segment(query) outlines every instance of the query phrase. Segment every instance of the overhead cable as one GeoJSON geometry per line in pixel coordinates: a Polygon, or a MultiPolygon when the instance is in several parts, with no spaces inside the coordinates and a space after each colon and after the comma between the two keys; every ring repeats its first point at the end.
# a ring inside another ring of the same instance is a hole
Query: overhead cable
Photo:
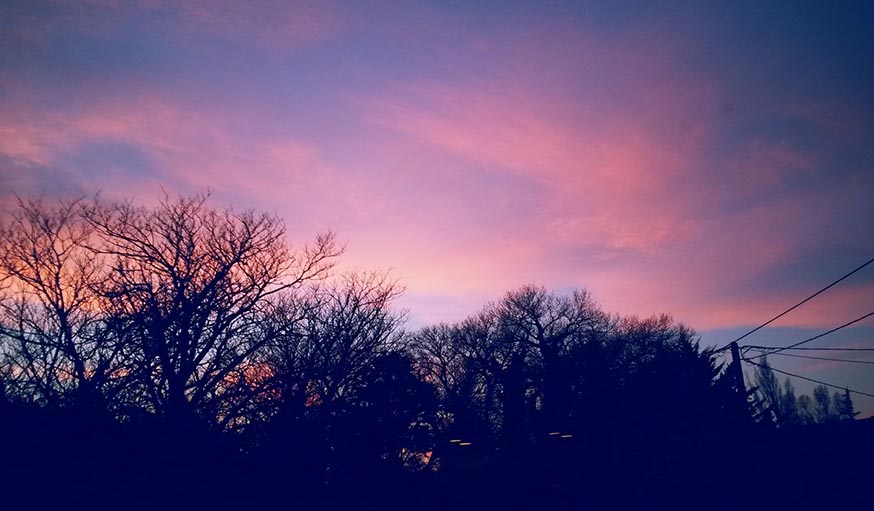
{"type": "Polygon", "coordinates": [[[864,352],[874,352],[874,348],[852,348],[830,347],[776,347],[768,346],[746,345],[745,344],[744,349],[753,349],[761,351],[764,350],[782,350],[827,351],[847,351],[851,352],[855,351],[864,352]]]}
{"type": "Polygon", "coordinates": [[[818,291],[762,324],[756,327],[730,342],[721,348],[717,349],[716,352],[725,351],[733,342],[737,342],[743,339],[796,309],[837,284],[874,262],[874,257],[818,291]]]}
{"type": "Polygon", "coordinates": [[[869,317],[874,316],[874,312],[871,312],[860,317],[827,331],[796,343],[786,347],[776,348],[768,353],[764,353],[753,357],[748,357],[751,359],[759,358],[763,356],[778,353],[782,351],[795,348],[801,345],[823,337],[859,322],[869,317]]]}
{"type": "Polygon", "coordinates": [[[874,361],[859,360],[845,359],[840,359],[824,357],[810,356],[800,355],[785,353],[772,353],[776,355],[806,359],[827,361],[840,362],[853,363],[866,364],[870,364],[874,365],[874,361]]]}
{"type": "Polygon", "coordinates": [[[874,394],[872,394],[856,390],[843,386],[835,385],[811,378],[806,377],[771,367],[771,366],[758,363],[748,359],[742,359],[748,363],[760,367],[766,368],[785,375],[797,378],[830,387],[851,392],[856,394],[874,398],[874,394]]]}

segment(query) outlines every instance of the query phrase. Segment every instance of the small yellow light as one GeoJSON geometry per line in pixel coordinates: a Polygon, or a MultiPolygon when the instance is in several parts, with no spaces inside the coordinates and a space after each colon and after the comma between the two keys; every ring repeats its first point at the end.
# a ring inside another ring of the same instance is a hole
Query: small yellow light
{"type": "Polygon", "coordinates": [[[471,442],[462,442],[457,445],[463,446],[467,446],[471,445],[471,442]]]}
{"type": "Polygon", "coordinates": [[[574,436],[571,434],[565,434],[560,436],[562,437],[560,438],[571,438],[574,436]]]}
{"type": "Polygon", "coordinates": [[[548,435],[553,436],[557,436],[561,434],[560,432],[549,432],[548,435]]]}
{"type": "Polygon", "coordinates": [[[448,441],[451,443],[459,443],[463,440],[459,439],[452,439],[448,441]]]}

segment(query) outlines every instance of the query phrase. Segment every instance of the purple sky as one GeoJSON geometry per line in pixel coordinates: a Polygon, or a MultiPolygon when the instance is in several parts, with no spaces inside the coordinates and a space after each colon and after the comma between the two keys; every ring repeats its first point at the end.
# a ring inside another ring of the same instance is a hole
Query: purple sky
{"type": "MultiPolygon", "coordinates": [[[[130,195],[151,202],[165,189],[187,193],[211,187],[218,203],[276,211],[287,221],[293,242],[304,243],[317,231],[333,229],[348,246],[341,268],[390,268],[408,289],[400,305],[410,310],[412,325],[459,319],[517,285],[535,281],[560,291],[586,286],[608,311],[642,315],[666,311],[699,330],[706,345],[720,344],[772,316],[874,255],[874,8],[870,3],[734,2],[675,2],[657,9],[638,2],[320,2],[154,1],[2,2],[0,18],[0,201],[18,193],[130,195]]],[[[780,345],[808,337],[874,310],[874,264],[815,301],[747,340],[750,344],[780,345]]],[[[775,367],[874,393],[874,372],[867,366],[773,357],[775,367]]],[[[874,347],[874,319],[818,341],[817,346],[874,347]]],[[[874,399],[858,397],[855,402],[865,415],[874,413],[874,399]]]]}

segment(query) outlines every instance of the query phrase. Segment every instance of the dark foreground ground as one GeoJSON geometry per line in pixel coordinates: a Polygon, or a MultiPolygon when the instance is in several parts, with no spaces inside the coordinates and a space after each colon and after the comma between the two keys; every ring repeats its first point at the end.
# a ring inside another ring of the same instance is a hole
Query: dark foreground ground
{"type": "Polygon", "coordinates": [[[404,474],[375,467],[362,467],[326,483],[291,457],[270,455],[245,456],[221,438],[200,434],[186,438],[153,426],[146,431],[122,430],[111,424],[84,423],[62,415],[8,414],[0,418],[0,509],[119,510],[138,509],[243,510],[344,509],[428,510],[567,509],[782,509],[791,510],[836,509],[871,509],[874,491],[874,419],[785,430],[751,430],[736,433],[673,439],[655,448],[628,438],[625,442],[602,443],[577,439],[549,443],[513,456],[488,455],[471,448],[446,459],[438,473],[404,474]]]}

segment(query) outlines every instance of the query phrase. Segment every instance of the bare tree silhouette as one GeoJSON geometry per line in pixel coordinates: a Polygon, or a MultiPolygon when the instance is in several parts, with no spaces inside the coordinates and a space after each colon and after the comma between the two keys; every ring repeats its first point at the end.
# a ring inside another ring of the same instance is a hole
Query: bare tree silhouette
{"type": "Polygon", "coordinates": [[[83,200],[70,200],[51,203],[41,199],[25,201],[19,198],[17,206],[0,228],[0,280],[6,285],[0,293],[0,328],[3,362],[6,367],[6,393],[21,399],[32,400],[54,406],[69,405],[103,408],[105,394],[127,373],[119,357],[122,347],[101,313],[101,297],[94,291],[107,273],[103,261],[86,247],[94,236],[94,230],[82,217],[83,200]]]}
{"type": "Polygon", "coordinates": [[[111,315],[126,327],[138,385],[134,398],[152,412],[175,420],[186,419],[198,414],[213,421],[220,408],[215,402],[223,400],[224,383],[269,340],[257,326],[272,296],[300,287],[307,282],[324,278],[340,251],[331,233],[318,236],[314,245],[293,252],[285,243],[285,227],[276,216],[208,207],[207,194],[163,199],[155,209],[138,207],[129,202],[107,204],[97,203],[85,209],[84,216],[96,235],[91,250],[105,258],[111,271],[101,286],[101,295],[110,299],[111,315]]]}

